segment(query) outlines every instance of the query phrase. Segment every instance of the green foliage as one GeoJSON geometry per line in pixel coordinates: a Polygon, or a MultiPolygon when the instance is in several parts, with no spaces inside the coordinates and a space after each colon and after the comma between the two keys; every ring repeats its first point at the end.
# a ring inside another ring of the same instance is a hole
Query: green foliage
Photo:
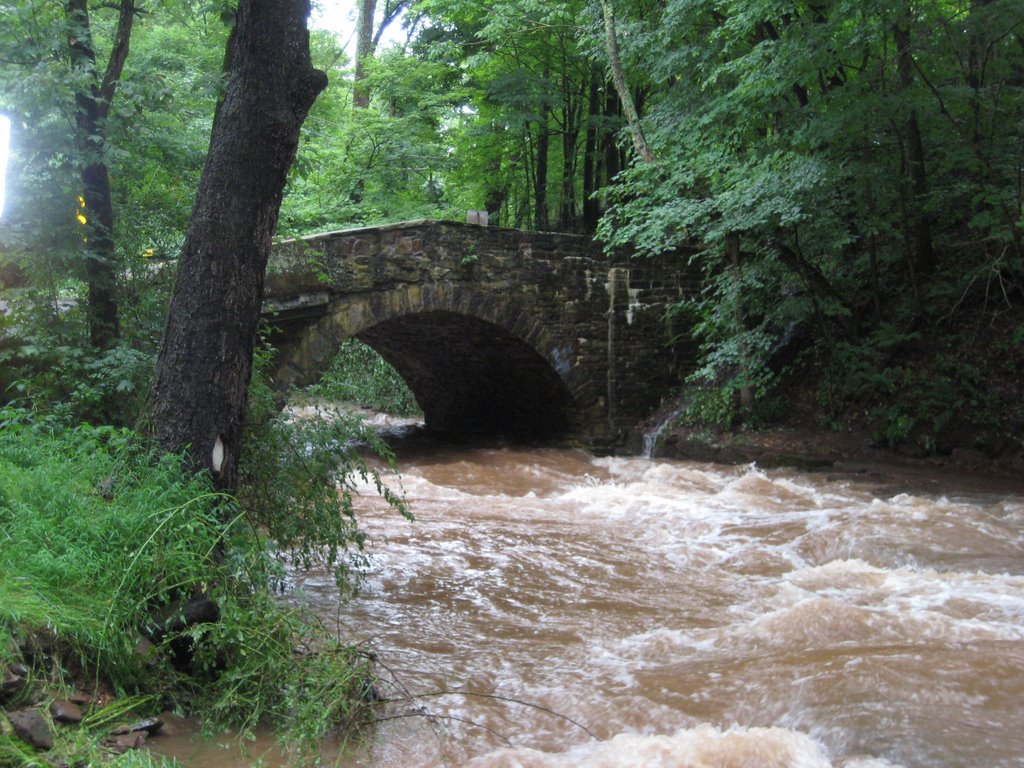
{"type": "Polygon", "coordinates": [[[28,376],[11,384],[7,393],[40,409],[50,408],[56,414],[69,420],[80,420],[124,426],[135,422],[143,405],[154,362],[153,357],[125,345],[119,345],[106,350],[96,351],[89,347],[63,345],[44,349],[30,343],[17,349],[16,361],[28,376]]]}
{"type": "Polygon", "coordinates": [[[490,210],[492,224],[539,229],[580,230],[583,199],[595,190],[596,176],[583,171],[586,165],[593,171],[597,156],[593,149],[585,159],[586,136],[609,136],[616,118],[605,121],[599,116],[598,93],[591,102],[591,84],[597,70],[577,32],[588,23],[587,3],[572,0],[555,2],[516,0],[484,6],[473,2],[441,2],[419,0],[413,10],[422,28],[412,49],[416,56],[448,65],[449,71],[461,73],[461,81],[448,87],[463,100],[447,117],[444,140],[452,149],[452,163],[444,179],[446,194],[463,208],[490,210]]]}
{"type": "Polygon", "coordinates": [[[326,734],[340,734],[343,746],[358,746],[354,742],[366,734],[366,725],[373,717],[371,705],[376,694],[372,684],[372,671],[369,656],[357,648],[332,642],[299,657],[293,667],[293,673],[288,677],[285,698],[284,727],[285,745],[291,748],[297,760],[319,765],[319,745],[326,734]]]}
{"type": "Polygon", "coordinates": [[[18,291],[8,318],[10,334],[0,346],[0,365],[2,369],[0,400],[17,400],[39,411],[48,411],[67,420],[124,426],[135,423],[143,403],[155,360],[154,353],[123,342],[106,350],[97,350],[89,344],[84,314],[76,303],[58,295],[48,300],[44,291],[18,291]]]}
{"type": "Polygon", "coordinates": [[[309,392],[330,401],[355,403],[380,412],[401,416],[417,416],[421,413],[414,396],[397,371],[369,346],[356,339],[349,339],[344,342],[317,384],[309,388],[309,392]]]}
{"type": "Polygon", "coordinates": [[[359,482],[368,483],[398,512],[412,519],[402,499],[384,484],[377,470],[369,464],[360,451],[368,449],[391,466],[394,457],[380,438],[356,416],[339,414],[327,418],[320,415],[292,415],[279,411],[264,373],[271,355],[264,348],[257,363],[257,372],[250,390],[246,437],[240,468],[240,498],[249,519],[264,529],[283,559],[297,567],[321,566],[333,570],[340,590],[347,591],[353,588],[366,535],[358,528],[353,500],[359,482]]]}
{"type": "Polygon", "coordinates": [[[97,668],[118,690],[131,690],[145,675],[143,660],[133,652],[137,634],[150,607],[168,601],[180,590],[209,580],[209,556],[222,542],[224,533],[215,510],[217,499],[201,479],[186,479],[175,456],[154,460],[129,432],[108,427],[63,428],[54,419],[37,422],[25,412],[7,409],[0,412],[0,485],[5,489],[0,507],[4,533],[0,538],[0,623],[7,629],[48,630],[71,646],[73,657],[84,668],[97,668]]]}
{"type": "Polygon", "coordinates": [[[461,218],[464,205],[454,189],[447,188],[444,180],[454,161],[449,141],[449,126],[462,102],[461,90],[444,63],[413,56],[398,48],[387,49],[370,67],[366,83],[373,96],[369,109],[352,108],[351,73],[333,38],[321,32],[312,36],[314,62],[328,70],[329,86],[314,105],[304,125],[300,149],[289,178],[279,224],[281,234],[294,235],[423,218],[461,218]]]}
{"type": "Polygon", "coordinates": [[[739,416],[735,392],[729,388],[706,385],[697,385],[687,390],[687,405],[679,420],[685,425],[712,432],[726,431],[734,425],[739,416]]]}
{"type": "MultiPolygon", "coordinates": [[[[963,340],[945,339],[943,347],[927,343],[917,333],[905,333],[888,324],[880,326],[867,340],[856,343],[840,342],[818,352],[821,374],[818,394],[819,402],[826,414],[835,419],[853,412],[869,431],[877,445],[890,448],[910,446],[927,453],[944,452],[962,442],[962,432],[974,437],[970,447],[996,451],[1015,447],[1007,442],[1024,415],[1019,404],[1012,401],[1016,394],[1004,397],[990,386],[993,375],[993,361],[978,357],[963,340]]],[[[994,366],[998,371],[999,355],[994,366]]]]}
{"type": "MultiPolygon", "coordinates": [[[[0,409],[0,650],[10,655],[14,639],[45,635],[68,675],[86,675],[125,695],[140,690],[157,691],[180,706],[201,711],[209,727],[240,726],[247,730],[259,722],[275,722],[305,749],[330,726],[341,724],[354,728],[364,720],[370,673],[368,660],[357,651],[330,644],[309,618],[274,601],[268,588],[278,573],[250,518],[230,501],[211,492],[206,479],[183,474],[178,457],[152,455],[132,432],[108,427],[65,427],[54,418],[41,419],[23,410],[0,409]],[[220,607],[220,619],[169,634],[159,645],[155,664],[134,651],[141,628],[153,625],[153,616],[200,589],[220,607]],[[170,662],[180,658],[182,643],[189,648],[187,672],[177,673],[170,662]],[[296,658],[295,644],[323,651],[296,658]],[[306,717],[318,705],[322,711],[318,718],[306,717]]],[[[159,696],[148,705],[138,700],[132,705],[142,711],[159,703],[159,696]]],[[[40,667],[35,674],[50,681],[54,671],[40,667]]],[[[0,742],[0,751],[17,747],[7,740],[0,742]]]]}
{"type": "Polygon", "coordinates": [[[979,408],[978,422],[1007,407],[977,396],[972,369],[1005,381],[1015,377],[1013,355],[980,367],[978,336],[957,331],[966,325],[994,326],[1019,312],[1024,280],[1015,262],[1022,258],[1020,159],[1020,122],[1024,112],[1024,49],[1015,30],[1024,20],[1019,2],[897,4],[846,0],[817,4],[692,0],[670,0],[658,8],[639,2],[618,3],[624,62],[633,83],[646,95],[644,126],[657,161],[632,164],[605,193],[611,205],[597,232],[611,247],[632,247],[649,256],[696,244],[705,282],[701,298],[685,309],[705,356],[694,378],[727,394],[750,387],[762,401],[782,382],[790,338],[801,337],[816,350],[802,359],[823,365],[825,396],[835,419],[855,402],[865,404],[879,443],[891,445],[920,439],[935,445],[961,408],[979,408]],[[905,34],[910,44],[901,51],[896,35],[905,34]]]}

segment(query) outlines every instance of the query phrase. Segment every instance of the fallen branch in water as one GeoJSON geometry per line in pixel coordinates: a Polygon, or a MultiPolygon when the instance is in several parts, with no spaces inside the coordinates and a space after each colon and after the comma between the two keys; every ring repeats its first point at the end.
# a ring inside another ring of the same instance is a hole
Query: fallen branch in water
{"type": "Polygon", "coordinates": [[[458,695],[496,700],[528,707],[545,713],[566,721],[577,727],[593,739],[598,739],[587,727],[570,717],[539,704],[519,699],[493,694],[469,691],[451,690],[442,690],[395,699],[384,699],[382,703],[399,703],[417,699],[432,698],[450,695],[458,695]]]}
{"type": "Polygon", "coordinates": [[[483,730],[501,740],[509,747],[513,746],[512,741],[502,733],[484,724],[465,718],[453,715],[439,715],[431,713],[427,711],[415,711],[380,717],[373,720],[374,723],[380,723],[395,720],[417,717],[423,717],[431,721],[440,720],[446,720],[463,723],[483,730]]]}

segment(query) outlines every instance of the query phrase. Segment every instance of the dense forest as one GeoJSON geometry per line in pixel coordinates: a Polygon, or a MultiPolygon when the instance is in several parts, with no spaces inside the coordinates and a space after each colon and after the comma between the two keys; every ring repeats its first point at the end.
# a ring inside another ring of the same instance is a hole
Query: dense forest
{"type": "MultiPolygon", "coordinates": [[[[684,423],[701,431],[756,427],[797,420],[821,429],[863,429],[878,446],[936,455],[963,448],[996,457],[1024,448],[1024,8],[1018,0],[657,0],[361,0],[348,30],[311,29],[310,63],[328,79],[302,123],[298,151],[287,170],[275,238],[420,218],[464,219],[466,210],[488,210],[491,225],[592,235],[612,250],[690,262],[703,273],[704,291],[670,309],[702,351],[697,369],[681,372],[684,423]]],[[[129,520],[148,543],[195,538],[196,548],[153,564],[138,595],[121,579],[124,627],[187,599],[216,550],[220,614],[237,618],[204,633],[168,620],[150,634],[158,644],[185,631],[198,650],[168,658],[190,681],[174,689],[184,702],[219,668],[252,664],[245,635],[275,608],[253,600],[281,575],[260,558],[264,534],[302,563],[324,557],[322,545],[360,545],[349,498],[329,499],[311,478],[373,472],[339,448],[339,425],[320,425],[314,438],[280,421],[259,368],[269,352],[259,348],[248,406],[250,439],[230,488],[245,511],[226,513],[214,487],[183,474],[132,431],[144,410],[217,113],[230,98],[231,45],[239,18],[235,3],[182,0],[6,0],[0,3],[0,112],[11,120],[10,159],[0,237],[0,514],[26,538],[0,543],[0,552],[34,551],[49,529],[21,518],[53,494],[73,505],[96,493],[126,505],[67,545],[79,551],[129,520]],[[284,462],[288,444],[322,447],[309,461],[284,462]],[[249,523],[261,534],[229,556],[249,523]],[[306,504],[300,517],[280,512],[295,503],[306,504]]],[[[108,630],[94,626],[83,603],[59,618],[46,614],[16,580],[0,576],[0,623],[11,628],[35,621],[73,642],[80,659],[101,667],[117,691],[133,691],[142,666],[108,630]]],[[[204,705],[227,721],[300,710],[293,699],[266,693],[267,668],[249,669],[204,705]],[[266,702],[266,711],[238,704],[248,696],[266,702]]],[[[110,568],[54,559],[32,565],[37,584],[98,579],[110,568]]],[[[260,652],[284,665],[292,625],[278,617],[260,652]]],[[[338,656],[316,656],[325,687],[338,656]]],[[[327,556],[342,581],[352,563],[327,556]]],[[[0,645],[0,667],[18,654],[0,645]]]]}
{"type": "MultiPolygon", "coordinates": [[[[690,377],[702,386],[690,413],[713,427],[772,421],[795,371],[815,370],[816,389],[803,393],[810,409],[827,423],[860,420],[884,446],[910,442],[932,452],[966,440],[997,453],[1019,447],[1020,397],[1016,388],[1024,330],[1021,325],[1024,11],[1010,0],[903,3],[556,2],[362,2],[351,56],[336,33],[313,30],[312,61],[331,78],[306,121],[281,210],[278,236],[429,217],[461,219],[466,209],[485,209],[499,226],[593,233],[609,245],[652,257],[684,247],[708,278],[703,296],[675,307],[704,346],[703,366],[690,377]]],[[[13,152],[2,242],[6,291],[17,291],[21,345],[4,344],[4,396],[63,405],[92,420],[132,420],[123,399],[144,394],[162,324],[167,291],[203,165],[232,12],[228,5],[173,3],[126,9],[83,3],[76,16],[55,3],[17,2],[4,4],[0,109],[14,121],[13,152]]]]}

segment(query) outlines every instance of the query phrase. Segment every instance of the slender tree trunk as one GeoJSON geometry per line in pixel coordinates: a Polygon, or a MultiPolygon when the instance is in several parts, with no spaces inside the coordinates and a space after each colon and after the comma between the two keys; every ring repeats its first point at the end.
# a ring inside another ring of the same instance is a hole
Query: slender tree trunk
{"type": "Polygon", "coordinates": [[[968,17],[968,27],[970,31],[966,78],[971,94],[969,101],[972,117],[972,143],[978,147],[982,142],[983,131],[982,124],[982,107],[983,99],[982,92],[985,82],[985,70],[986,50],[988,41],[982,31],[982,19],[990,0],[972,0],[968,17]]]}
{"type": "Polygon", "coordinates": [[[583,230],[588,233],[593,233],[596,229],[600,213],[598,201],[594,196],[598,186],[597,178],[598,166],[598,141],[597,124],[601,109],[599,84],[596,77],[592,75],[589,88],[588,115],[585,140],[583,176],[583,230]]]}
{"type": "Polygon", "coordinates": [[[646,162],[653,162],[654,156],[648,145],[641,126],[639,115],[631,93],[626,83],[618,47],[616,27],[612,0],[601,0],[601,5],[605,29],[605,42],[614,84],[619,96],[636,153],[646,162]]]}
{"type": "Polygon", "coordinates": [[[88,0],[67,0],[65,5],[71,66],[86,82],[75,94],[76,112],[76,142],[83,164],[80,173],[82,187],[80,215],[84,218],[86,263],[87,307],[90,341],[95,348],[104,349],[113,346],[120,337],[119,310],[116,298],[116,270],[113,203],[108,168],[103,158],[106,145],[105,121],[127,56],[135,11],[134,0],[123,0],[119,5],[119,18],[110,58],[102,80],[98,73],[91,31],[88,0]]]}
{"type": "MultiPolygon", "coordinates": [[[[877,236],[873,220],[870,221],[871,231],[868,237],[868,249],[871,274],[872,294],[876,318],[879,322],[882,317],[882,310],[881,285],[879,268],[877,236]]],[[[867,205],[869,216],[873,219],[876,214],[875,209],[872,180],[867,178],[865,184],[865,201],[867,205]]]]}
{"type": "Polygon", "coordinates": [[[87,310],[90,344],[97,349],[107,349],[115,345],[120,337],[119,305],[116,296],[116,270],[113,209],[108,170],[104,163],[91,163],[82,170],[83,199],[82,214],[86,219],[86,226],[89,233],[86,238],[86,264],[87,310]]]}
{"type": "Polygon", "coordinates": [[[577,160],[577,153],[579,126],[579,107],[572,103],[571,99],[567,99],[563,114],[562,149],[562,186],[559,204],[559,227],[561,231],[572,231],[576,226],[577,221],[576,206],[576,188],[575,179],[577,160]]]}
{"type": "Polygon", "coordinates": [[[604,138],[604,154],[605,182],[610,183],[618,174],[622,166],[619,148],[616,141],[616,131],[609,127],[613,120],[621,118],[621,108],[617,93],[613,87],[607,89],[607,95],[604,114],[605,118],[604,138]]]}
{"type": "Polygon", "coordinates": [[[522,156],[526,158],[525,167],[525,178],[522,190],[522,201],[517,211],[515,228],[521,228],[524,222],[529,222],[528,226],[537,230],[536,222],[529,218],[536,212],[536,207],[533,203],[536,187],[536,174],[535,163],[536,159],[535,146],[531,127],[527,123],[522,140],[522,156]]]}
{"type": "MultiPolygon", "coordinates": [[[[741,284],[741,241],[738,233],[728,233],[725,239],[726,254],[728,259],[732,278],[736,286],[735,294],[738,298],[743,295],[741,284]]],[[[738,390],[740,409],[742,413],[749,414],[754,405],[754,390],[748,383],[742,383],[738,390]]],[[[741,343],[740,347],[739,376],[741,381],[749,374],[749,351],[746,343],[741,343]]],[[[734,318],[740,333],[745,333],[749,330],[746,316],[741,303],[738,299],[734,308],[734,318]]]]}
{"type": "MultiPolygon", "coordinates": [[[[907,150],[908,168],[913,198],[911,208],[915,261],[918,270],[929,270],[934,266],[935,260],[932,238],[930,217],[923,208],[928,192],[924,147],[916,109],[911,107],[904,126],[904,136],[907,150]]],[[[895,24],[893,30],[900,90],[905,93],[909,92],[913,83],[913,63],[911,46],[910,15],[908,8],[903,19],[895,24]]]]}
{"type": "Polygon", "coordinates": [[[364,109],[369,106],[370,94],[366,83],[367,73],[367,63],[373,56],[375,47],[374,30],[374,17],[378,0],[361,0],[358,13],[355,64],[353,79],[353,107],[364,109]]]}
{"type": "MultiPolygon", "coordinates": [[[[549,230],[548,200],[548,158],[550,141],[549,120],[550,106],[545,97],[540,104],[540,118],[538,122],[538,135],[536,145],[536,156],[535,193],[534,197],[535,207],[535,228],[539,231],[549,230]]],[[[550,71],[545,69],[543,79],[546,83],[550,76],[550,71]]]]}
{"type": "Polygon", "coordinates": [[[310,0],[241,0],[226,56],[226,91],[216,111],[210,146],[181,257],[147,409],[148,426],[165,451],[188,450],[197,470],[210,470],[219,489],[234,491],[237,480],[237,462],[262,298],[264,276],[287,173],[295,157],[301,125],[319,92],[327,85],[325,74],[312,68],[306,24],[310,0]]]}

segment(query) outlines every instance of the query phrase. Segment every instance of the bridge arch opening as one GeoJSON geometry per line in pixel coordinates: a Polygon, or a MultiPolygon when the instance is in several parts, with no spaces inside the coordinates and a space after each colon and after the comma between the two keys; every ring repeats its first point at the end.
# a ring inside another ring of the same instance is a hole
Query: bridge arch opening
{"type": "Polygon", "coordinates": [[[556,371],[533,347],[501,326],[479,318],[448,311],[433,310],[401,315],[381,321],[356,332],[353,336],[371,347],[398,371],[416,398],[429,431],[448,436],[499,436],[522,440],[550,440],[570,435],[578,425],[572,395],[556,371]]]}

